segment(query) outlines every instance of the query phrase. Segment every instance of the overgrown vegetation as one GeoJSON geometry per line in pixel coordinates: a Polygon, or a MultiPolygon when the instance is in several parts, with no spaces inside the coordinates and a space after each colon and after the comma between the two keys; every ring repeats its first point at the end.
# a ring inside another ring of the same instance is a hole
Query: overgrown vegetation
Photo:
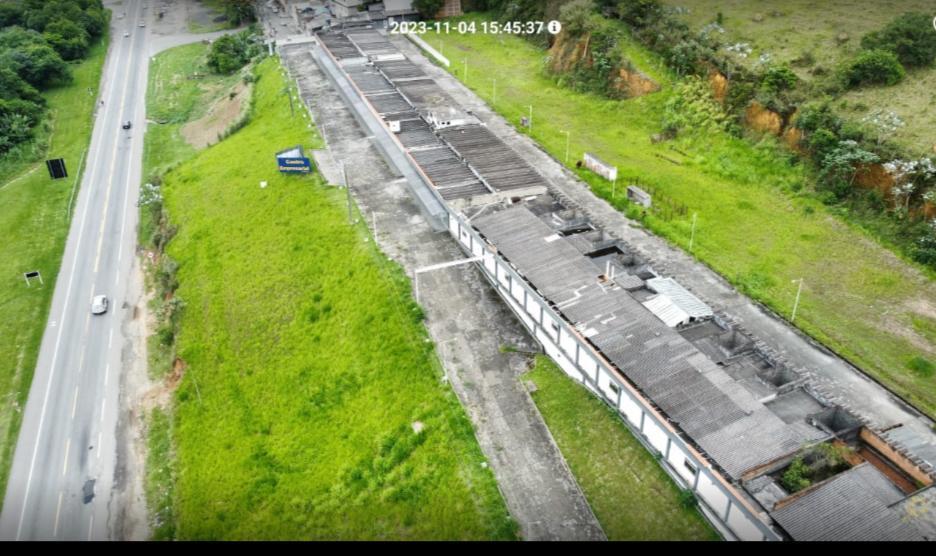
{"type": "Polygon", "coordinates": [[[446,0],[413,0],[413,6],[423,17],[430,18],[435,16],[443,6],[446,0]]]}
{"type": "Polygon", "coordinates": [[[225,14],[230,22],[235,26],[245,23],[256,21],[255,4],[254,0],[218,0],[222,6],[225,14]]]}
{"type": "Polygon", "coordinates": [[[167,212],[179,227],[166,252],[179,263],[174,297],[187,302],[175,340],[184,374],[174,398],[172,425],[175,473],[172,532],[179,539],[357,539],[514,538],[517,533],[459,402],[445,381],[403,271],[379,252],[363,224],[347,226],[344,192],[324,185],[320,177],[279,175],[272,157],[278,145],[320,146],[320,139],[310,136],[307,116],[301,111],[291,118],[278,63],[270,58],[258,65],[252,117],[242,129],[166,174],[161,189],[167,212]]]}
{"type": "Polygon", "coordinates": [[[172,440],[172,423],[169,415],[162,409],[156,407],[146,416],[147,420],[146,438],[147,442],[145,491],[153,532],[152,537],[156,540],[169,540],[175,538],[175,519],[173,513],[174,484],[176,479],[172,463],[174,459],[172,440]]]}
{"type": "Polygon", "coordinates": [[[791,494],[800,491],[850,468],[846,456],[852,449],[843,444],[831,443],[822,443],[808,449],[795,457],[780,477],[780,483],[791,494]]]}
{"type": "MultiPolygon", "coordinates": [[[[458,48],[474,67],[485,67],[485,75],[470,74],[467,85],[488,103],[492,102],[491,80],[497,78],[497,97],[492,107],[516,125],[532,103],[540,116],[533,129],[532,137],[557,159],[565,159],[567,130],[570,138],[571,166],[584,150],[619,168],[617,187],[583,169],[577,172],[596,194],[658,234],[688,249],[694,213],[697,217],[692,253],[743,291],[783,315],[790,315],[800,277],[804,285],[796,320],[799,327],[929,413],[936,413],[936,383],[906,370],[907,359],[915,355],[932,360],[936,354],[936,335],[926,323],[926,315],[932,314],[936,290],[931,276],[897,257],[848,221],[859,216],[838,206],[826,207],[808,192],[809,170],[767,136],[755,144],[727,133],[681,133],[671,141],[652,143],[651,138],[659,132],[668,100],[675,92],[668,86],[658,93],[618,102],[592,94],[578,93],[558,84],[558,79],[542,70],[545,53],[535,45],[516,37],[446,36],[446,48],[458,48]],[[653,195],[653,208],[645,212],[625,200],[623,187],[635,181],[653,195]]],[[[881,220],[893,226],[895,218],[881,220]]]]}
{"type": "MultiPolygon", "coordinates": [[[[0,158],[0,249],[0,310],[4,315],[0,322],[0,415],[0,492],[4,492],[13,452],[56,282],[71,216],[72,199],[76,197],[84,153],[90,139],[95,97],[87,93],[89,89],[96,90],[100,82],[107,41],[101,40],[91,46],[87,59],[70,66],[71,82],[51,86],[43,93],[47,109],[44,120],[35,129],[35,138],[19,145],[0,158]],[[65,158],[70,175],[68,179],[52,181],[46,171],[44,161],[49,155],[65,158]],[[31,270],[39,270],[45,284],[26,287],[21,274],[31,270]]],[[[0,14],[9,9],[8,4],[0,4],[0,14]]]]}
{"type": "Polygon", "coordinates": [[[108,19],[100,0],[23,0],[0,4],[0,104],[0,155],[6,154],[19,145],[33,138],[35,128],[42,118],[47,103],[38,90],[68,84],[72,79],[71,71],[66,62],[83,59],[93,44],[104,34],[108,19]]]}
{"type": "Polygon", "coordinates": [[[612,540],[711,540],[719,538],[698,511],[696,498],[691,491],[681,490],[666,474],[655,459],[631,433],[614,411],[566,376],[546,356],[537,356],[533,370],[523,377],[536,383],[536,391],[531,395],[607,536],[612,540]]]}
{"type": "MultiPolygon", "coordinates": [[[[901,13],[879,30],[868,32],[861,41],[863,49],[843,59],[837,72],[816,69],[813,81],[801,81],[787,64],[775,61],[768,51],[751,63],[752,46],[745,42],[733,42],[725,38],[724,18],[720,12],[695,31],[678,17],[689,10],[681,7],[668,7],[655,0],[582,0],[537,4],[493,0],[487,3],[504,19],[522,12],[541,18],[555,5],[565,28],[564,35],[581,38],[586,46],[583,60],[567,71],[573,85],[617,99],[622,96],[613,76],[617,68],[632,66],[632,62],[621,56],[617,46],[628,32],[644,45],[658,54],[677,76],[695,75],[708,80],[714,71],[728,78],[727,94],[718,108],[728,119],[728,130],[742,136],[748,108],[755,102],[779,115],[781,130],[800,126],[796,121],[797,110],[805,108],[807,99],[827,94],[839,95],[847,89],[872,85],[893,85],[904,79],[905,67],[927,67],[936,59],[936,41],[929,16],[911,12],[901,13]]],[[[862,216],[851,219],[916,261],[935,269],[933,247],[936,243],[936,202],[925,201],[929,191],[936,201],[936,181],[930,178],[913,182],[916,191],[905,196],[906,211],[891,200],[902,195],[901,189],[885,189],[878,199],[869,196],[865,182],[857,188],[854,174],[868,168],[868,164],[912,160],[918,157],[897,147],[889,140],[904,122],[895,116],[869,114],[860,125],[847,121],[848,135],[821,133],[817,141],[808,136],[795,148],[811,162],[820,198],[828,204],[841,204],[862,216]],[[834,144],[835,155],[810,148],[816,143],[834,144]],[[919,220],[933,220],[932,225],[918,225],[919,220]]],[[[808,50],[792,61],[800,66],[814,66],[815,58],[808,50]]],[[[663,140],[672,137],[676,130],[671,113],[664,120],[663,140]]],[[[763,13],[753,19],[763,21],[763,13]]],[[[700,105],[688,103],[690,110],[700,105]]]]}

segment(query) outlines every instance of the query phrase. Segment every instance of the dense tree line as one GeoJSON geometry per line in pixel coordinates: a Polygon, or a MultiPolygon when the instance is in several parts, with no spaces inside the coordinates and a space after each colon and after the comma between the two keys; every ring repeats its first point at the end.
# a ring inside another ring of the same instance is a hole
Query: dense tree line
{"type": "Polygon", "coordinates": [[[52,86],[71,82],[71,73],[67,62],[81,59],[86,56],[92,43],[104,33],[109,18],[100,0],[21,0],[0,4],[0,155],[32,137],[33,129],[40,120],[46,105],[40,91],[52,86]]]}

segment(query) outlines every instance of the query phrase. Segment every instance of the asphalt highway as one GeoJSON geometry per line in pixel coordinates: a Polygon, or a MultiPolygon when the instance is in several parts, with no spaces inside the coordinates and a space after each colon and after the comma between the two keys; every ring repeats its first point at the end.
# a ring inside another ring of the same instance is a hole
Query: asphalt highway
{"type": "MultiPolygon", "coordinates": [[[[91,143],[84,160],[85,167],[38,360],[22,422],[0,520],[0,540],[101,540],[113,538],[111,501],[117,460],[116,433],[121,365],[121,347],[126,343],[120,326],[133,311],[124,303],[136,238],[138,186],[140,182],[145,108],[144,104],[148,55],[148,28],[138,26],[149,14],[140,0],[126,0],[120,5],[112,5],[111,43],[105,64],[91,143]],[[91,299],[99,293],[108,296],[111,305],[104,315],[91,315],[91,299]],[[121,126],[129,120],[133,126],[127,131],[121,126]]],[[[77,172],[78,160],[67,160],[70,174],[77,172]]]]}

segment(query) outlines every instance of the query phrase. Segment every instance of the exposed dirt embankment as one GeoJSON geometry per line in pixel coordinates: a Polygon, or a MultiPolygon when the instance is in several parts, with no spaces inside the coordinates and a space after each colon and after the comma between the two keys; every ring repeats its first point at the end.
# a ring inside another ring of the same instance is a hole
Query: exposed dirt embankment
{"type": "Polygon", "coordinates": [[[748,107],[745,112],[745,123],[749,129],[763,133],[769,133],[780,137],[784,127],[784,122],[781,115],[767,108],[758,102],[754,100],[748,107]]]}
{"type": "Polygon", "coordinates": [[[181,129],[181,133],[188,143],[197,149],[201,149],[219,141],[223,134],[243,116],[249,104],[250,88],[243,81],[239,81],[228,94],[217,100],[203,117],[185,124],[181,129]]]}
{"type": "MultiPolygon", "coordinates": [[[[569,37],[565,32],[559,34],[549,51],[550,59],[549,69],[555,73],[569,73],[581,68],[592,68],[594,64],[593,52],[590,35],[578,38],[569,37]]],[[[622,98],[634,98],[661,90],[660,85],[636,68],[628,60],[624,60],[622,64],[611,69],[607,77],[611,88],[619,93],[622,98]]]]}

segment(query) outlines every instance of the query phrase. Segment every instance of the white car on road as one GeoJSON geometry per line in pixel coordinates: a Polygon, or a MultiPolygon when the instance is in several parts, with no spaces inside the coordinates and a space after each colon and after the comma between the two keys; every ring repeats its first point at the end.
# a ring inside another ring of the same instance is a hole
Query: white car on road
{"type": "Polygon", "coordinates": [[[98,295],[93,298],[91,309],[92,314],[102,314],[106,312],[108,308],[108,298],[104,295],[98,295]]]}

